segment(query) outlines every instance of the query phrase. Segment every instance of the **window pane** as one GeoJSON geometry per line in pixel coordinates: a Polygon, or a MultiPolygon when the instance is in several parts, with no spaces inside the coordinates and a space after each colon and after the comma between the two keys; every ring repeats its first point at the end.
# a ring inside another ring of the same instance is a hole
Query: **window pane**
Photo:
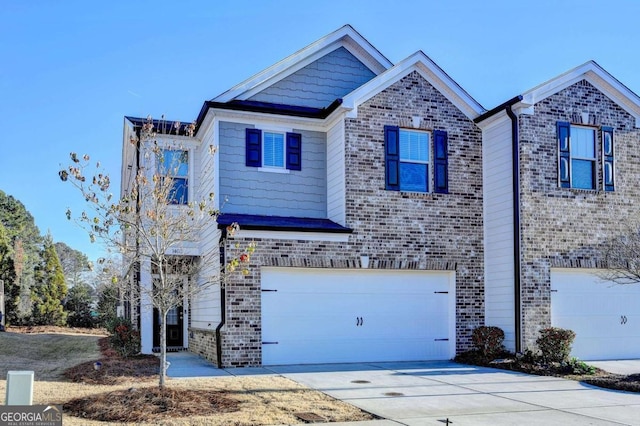
{"type": "Polygon", "coordinates": [[[172,178],[172,182],[173,186],[169,192],[168,197],[171,204],[188,204],[188,180],[181,178],[172,178]]]}
{"type": "Polygon", "coordinates": [[[425,164],[400,162],[400,191],[424,192],[428,192],[427,179],[427,165],[425,164]]]}
{"type": "Polygon", "coordinates": [[[166,321],[166,325],[177,325],[179,324],[178,319],[178,308],[174,308],[176,307],[170,309],[167,313],[166,321]]]}
{"type": "Polygon", "coordinates": [[[594,178],[594,170],[595,162],[586,160],[572,160],[571,164],[572,170],[571,169],[572,177],[572,187],[576,188],[589,189],[595,189],[594,178]]]}
{"type": "Polygon", "coordinates": [[[580,127],[571,127],[571,136],[570,140],[571,152],[571,156],[575,158],[595,158],[595,131],[592,129],[580,127]]]}
{"type": "Polygon", "coordinates": [[[171,176],[175,176],[188,177],[188,152],[179,150],[163,150],[163,165],[162,174],[171,176]]]}
{"type": "Polygon", "coordinates": [[[404,160],[425,162],[429,162],[429,134],[425,132],[418,132],[414,131],[400,130],[400,159],[404,160]]]}
{"type": "Polygon", "coordinates": [[[264,158],[263,165],[273,167],[284,167],[284,135],[280,133],[274,133],[264,132],[264,141],[263,154],[264,158]]]}

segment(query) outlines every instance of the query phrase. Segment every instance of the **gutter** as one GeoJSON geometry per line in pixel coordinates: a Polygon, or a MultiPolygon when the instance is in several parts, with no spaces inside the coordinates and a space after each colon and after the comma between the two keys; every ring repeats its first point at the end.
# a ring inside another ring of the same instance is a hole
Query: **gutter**
{"type": "MultiPolygon", "coordinates": [[[[221,319],[215,330],[216,346],[216,353],[217,367],[221,369],[223,368],[222,355],[221,329],[226,323],[226,296],[225,285],[220,281],[220,303],[221,319]]],[[[221,265],[226,265],[226,256],[224,244],[219,244],[220,250],[220,259],[221,265]]],[[[226,229],[223,229],[221,235],[220,243],[224,241],[226,237],[226,229]]]]}
{"type": "Polygon", "coordinates": [[[521,275],[522,271],[521,264],[521,243],[520,220],[520,195],[519,178],[520,174],[519,159],[519,132],[518,119],[512,109],[513,104],[506,106],[505,110],[512,122],[512,167],[513,215],[513,227],[514,249],[513,255],[514,257],[514,288],[515,332],[515,353],[522,353],[522,324],[521,317],[522,313],[521,304],[521,275]]]}

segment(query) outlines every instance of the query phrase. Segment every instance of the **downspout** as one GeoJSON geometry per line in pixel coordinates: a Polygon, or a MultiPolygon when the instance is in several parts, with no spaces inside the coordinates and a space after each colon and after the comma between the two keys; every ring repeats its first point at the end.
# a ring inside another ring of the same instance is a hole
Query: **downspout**
{"type": "Polygon", "coordinates": [[[512,109],[513,103],[506,106],[505,110],[512,123],[512,180],[513,202],[513,227],[514,249],[513,253],[514,259],[514,294],[515,326],[515,353],[522,353],[522,324],[521,317],[522,313],[521,304],[521,244],[520,219],[520,190],[519,179],[520,175],[519,166],[519,148],[518,119],[512,109]]]}
{"type": "MultiPolygon", "coordinates": [[[[216,352],[217,368],[223,368],[222,359],[222,353],[221,330],[226,322],[226,294],[224,282],[221,279],[220,286],[220,305],[221,319],[215,330],[216,346],[216,352]]],[[[220,259],[221,265],[226,265],[225,250],[224,244],[219,244],[220,250],[220,259]]],[[[226,229],[221,230],[221,236],[220,243],[224,242],[226,239],[226,229]]]]}

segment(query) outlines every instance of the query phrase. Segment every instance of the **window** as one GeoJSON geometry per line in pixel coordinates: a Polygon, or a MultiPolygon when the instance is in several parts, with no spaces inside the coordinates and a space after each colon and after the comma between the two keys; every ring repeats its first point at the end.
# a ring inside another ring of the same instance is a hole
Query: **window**
{"type": "Polygon", "coordinates": [[[262,129],[246,128],[246,167],[280,168],[290,170],[301,170],[301,153],[301,134],[285,132],[262,131],[262,129]]]}
{"type": "Polygon", "coordinates": [[[564,188],[572,188],[598,190],[598,152],[601,151],[602,180],[605,191],[614,191],[613,129],[609,127],[602,127],[600,142],[602,148],[598,150],[597,132],[595,128],[575,125],[565,122],[558,122],[557,127],[559,154],[559,162],[558,169],[560,186],[564,188]]]}
{"type": "Polygon", "coordinates": [[[400,191],[424,192],[428,192],[428,182],[427,178],[429,170],[429,133],[399,129],[400,156],[400,191]]]}
{"type": "Polygon", "coordinates": [[[163,153],[161,161],[161,168],[160,172],[164,179],[170,179],[172,186],[168,194],[168,200],[170,204],[187,204],[189,200],[188,195],[189,165],[188,167],[188,151],[182,150],[173,150],[165,149],[163,153]]]}
{"type": "Polygon", "coordinates": [[[263,134],[263,159],[262,163],[263,167],[269,167],[284,168],[284,153],[285,149],[284,147],[285,135],[282,133],[265,132],[263,134]]]}
{"type": "Polygon", "coordinates": [[[447,165],[448,161],[447,148],[447,132],[436,130],[431,133],[423,131],[404,129],[393,126],[385,126],[386,180],[386,189],[398,191],[421,192],[429,192],[431,180],[434,185],[433,193],[448,193],[448,176],[447,165]],[[431,154],[433,145],[433,159],[431,154]]]}

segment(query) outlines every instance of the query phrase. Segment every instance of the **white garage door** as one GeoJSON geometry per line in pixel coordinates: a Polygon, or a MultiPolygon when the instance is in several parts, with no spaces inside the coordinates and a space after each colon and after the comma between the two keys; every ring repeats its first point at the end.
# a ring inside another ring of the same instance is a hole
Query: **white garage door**
{"type": "Polygon", "coordinates": [[[455,280],[453,272],[446,272],[359,270],[338,270],[281,268],[267,268],[262,270],[262,317],[263,365],[284,364],[427,360],[451,359],[455,354],[455,280]]]}
{"type": "Polygon", "coordinates": [[[576,336],[571,355],[584,360],[626,359],[640,358],[640,284],[623,286],[601,281],[595,274],[596,270],[574,269],[559,269],[551,271],[551,320],[553,326],[574,330],[576,336]]]}

